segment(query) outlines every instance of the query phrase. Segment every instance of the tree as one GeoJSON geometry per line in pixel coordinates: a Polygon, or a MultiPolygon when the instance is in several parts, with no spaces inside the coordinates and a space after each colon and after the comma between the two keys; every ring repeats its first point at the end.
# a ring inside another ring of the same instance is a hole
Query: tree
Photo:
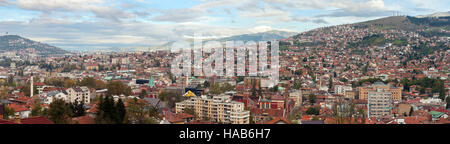
{"type": "MultiPolygon", "coordinates": [[[[24,94],[26,96],[30,96],[30,91],[31,83],[28,82],[21,90],[24,94]]],[[[36,86],[32,86],[34,87],[33,90],[33,95],[34,95],[38,94],[38,90],[37,90],[36,86]]]]}
{"type": "Polygon", "coordinates": [[[131,95],[132,91],[131,92],[131,87],[127,86],[120,81],[111,81],[107,84],[106,88],[108,89],[107,94],[108,95],[112,96],[115,95],[122,95],[122,94],[127,96],[131,95]]]}
{"type": "Polygon", "coordinates": [[[278,85],[273,86],[275,87],[270,88],[270,91],[273,92],[277,92],[279,88],[278,89],[278,85]]]}
{"type": "Polygon", "coordinates": [[[189,114],[195,117],[197,117],[197,116],[194,109],[190,108],[185,108],[184,111],[184,113],[189,114]]]}
{"type": "Polygon", "coordinates": [[[91,77],[87,77],[89,78],[85,78],[78,83],[78,86],[87,86],[89,88],[93,88],[97,90],[101,89],[105,89],[106,87],[106,83],[101,80],[97,80],[91,77]]]}
{"type": "Polygon", "coordinates": [[[308,99],[311,105],[314,105],[316,102],[316,96],[314,94],[310,94],[308,97],[308,99]]]}
{"type": "Polygon", "coordinates": [[[78,99],[77,99],[73,102],[75,103],[70,103],[69,105],[72,111],[73,115],[73,117],[84,116],[85,114],[84,100],[80,100],[82,101],[80,103],[78,99]]]}
{"type": "Polygon", "coordinates": [[[159,98],[161,101],[165,101],[170,108],[171,108],[175,107],[175,103],[181,100],[181,96],[177,95],[172,92],[168,92],[164,91],[159,94],[159,98]]]}
{"type": "Polygon", "coordinates": [[[128,117],[133,124],[145,124],[148,117],[148,111],[145,110],[146,104],[145,102],[139,101],[135,98],[129,102],[128,111],[127,110],[128,117]]]}
{"type": "Polygon", "coordinates": [[[303,86],[301,86],[301,82],[295,81],[293,85],[293,88],[295,89],[299,89],[303,86]]]}
{"type": "Polygon", "coordinates": [[[38,116],[42,115],[42,110],[41,103],[37,101],[36,100],[33,104],[31,115],[34,116],[38,116]]]}
{"type": "Polygon", "coordinates": [[[68,119],[73,115],[72,111],[68,104],[67,104],[61,99],[57,99],[51,103],[49,107],[49,116],[52,121],[58,124],[61,124],[68,123],[68,119]]]}
{"type": "Polygon", "coordinates": [[[9,75],[7,83],[8,83],[8,86],[13,87],[17,86],[16,85],[14,79],[14,75],[9,75]]]}
{"type": "Polygon", "coordinates": [[[116,122],[119,123],[126,123],[126,111],[125,106],[122,100],[120,99],[119,99],[115,106],[116,107],[115,111],[116,109],[116,122]]]}
{"type": "Polygon", "coordinates": [[[76,81],[69,78],[68,78],[64,80],[64,87],[67,88],[71,88],[75,86],[76,86],[76,81]]]}
{"type": "Polygon", "coordinates": [[[306,114],[311,115],[319,115],[320,113],[320,109],[316,107],[309,107],[306,112],[306,114]]]}
{"type": "Polygon", "coordinates": [[[98,112],[95,120],[97,124],[121,124],[126,122],[125,114],[126,112],[125,107],[121,99],[119,99],[117,103],[113,102],[115,101],[107,95],[108,96],[103,97],[102,95],[100,98],[99,106],[99,110],[98,112]]]}
{"type": "Polygon", "coordinates": [[[210,87],[210,85],[209,81],[205,81],[203,85],[205,88],[210,87]]]}
{"type": "Polygon", "coordinates": [[[149,116],[153,118],[159,118],[159,111],[158,113],[159,109],[157,107],[153,106],[152,105],[149,109],[149,116]]]}
{"type": "Polygon", "coordinates": [[[409,114],[409,116],[413,116],[412,115],[414,111],[413,107],[411,106],[409,114]]]}
{"type": "Polygon", "coordinates": [[[330,90],[333,86],[333,80],[331,76],[329,79],[329,85],[328,87],[330,90]]]}
{"type": "Polygon", "coordinates": [[[147,92],[144,88],[144,91],[143,89],[139,95],[139,98],[143,99],[143,97],[144,99],[147,94],[147,92]]]}
{"type": "Polygon", "coordinates": [[[234,88],[231,84],[227,83],[223,85],[221,85],[217,83],[214,83],[210,85],[209,92],[212,94],[219,94],[223,93],[227,91],[233,90],[234,88]]]}
{"type": "Polygon", "coordinates": [[[4,119],[8,120],[12,115],[13,117],[15,112],[14,109],[11,109],[6,105],[5,104],[3,108],[4,110],[3,119],[4,119]]]}
{"type": "Polygon", "coordinates": [[[446,104],[447,102],[446,108],[449,109],[450,107],[450,97],[447,97],[446,100],[446,104]]]}

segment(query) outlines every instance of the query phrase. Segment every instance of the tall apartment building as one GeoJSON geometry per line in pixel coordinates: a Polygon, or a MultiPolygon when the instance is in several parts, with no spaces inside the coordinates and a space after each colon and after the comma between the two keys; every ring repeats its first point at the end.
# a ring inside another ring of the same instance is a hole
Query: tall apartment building
{"type": "Polygon", "coordinates": [[[359,92],[359,99],[367,100],[370,91],[375,91],[378,89],[383,89],[387,91],[391,92],[392,99],[395,101],[399,101],[402,100],[402,88],[400,87],[394,87],[390,85],[385,84],[381,82],[376,82],[372,85],[367,87],[360,87],[358,88],[359,92]]]}
{"type": "Polygon", "coordinates": [[[193,97],[187,100],[181,101],[183,102],[176,103],[176,113],[183,113],[186,108],[194,109],[195,114],[201,119],[207,118],[212,121],[220,123],[239,124],[249,124],[250,111],[244,110],[244,103],[233,101],[231,101],[231,96],[227,95],[220,95],[211,97],[203,95],[201,96],[193,97]]]}
{"type": "Polygon", "coordinates": [[[79,102],[84,101],[85,104],[89,104],[90,102],[90,91],[88,87],[84,86],[82,87],[78,87],[70,88],[66,90],[67,95],[67,99],[72,103],[76,100],[79,102]]]}
{"type": "Polygon", "coordinates": [[[392,93],[390,90],[386,89],[379,88],[374,91],[369,91],[368,94],[368,117],[378,117],[389,116],[391,115],[392,105],[392,93]]]}

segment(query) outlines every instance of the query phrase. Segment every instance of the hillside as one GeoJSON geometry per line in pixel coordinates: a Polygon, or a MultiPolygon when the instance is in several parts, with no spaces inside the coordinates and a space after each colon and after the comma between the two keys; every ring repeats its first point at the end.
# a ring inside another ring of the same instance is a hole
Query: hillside
{"type": "Polygon", "coordinates": [[[223,38],[217,39],[217,41],[235,41],[239,40],[244,41],[256,41],[254,42],[263,41],[278,40],[282,39],[287,38],[296,34],[297,33],[282,31],[278,31],[274,30],[272,31],[264,32],[252,34],[246,34],[234,36],[223,38]]]}
{"type": "Polygon", "coordinates": [[[66,51],[61,49],[47,44],[38,42],[25,38],[15,35],[3,35],[5,36],[0,36],[0,50],[5,51],[19,51],[31,48],[35,49],[38,53],[42,55],[53,54],[63,54],[68,52],[66,51]]]}
{"type": "Polygon", "coordinates": [[[285,41],[280,44],[280,49],[294,51],[314,50],[326,48],[333,48],[333,51],[346,51],[351,54],[366,55],[374,51],[378,51],[385,48],[389,49],[392,54],[403,58],[405,63],[410,60],[418,60],[437,51],[443,51],[450,50],[450,43],[447,37],[450,37],[450,17],[440,16],[442,17],[423,17],[423,18],[407,16],[393,16],[359,23],[342,25],[320,28],[298,34],[289,39],[293,41],[285,41]]]}
{"type": "Polygon", "coordinates": [[[359,23],[353,24],[356,27],[361,27],[374,26],[380,29],[395,29],[409,31],[415,31],[419,29],[431,29],[440,28],[444,29],[449,30],[450,23],[449,18],[450,20],[450,16],[434,17],[422,17],[400,16],[391,16],[393,17],[388,17],[359,23]]]}

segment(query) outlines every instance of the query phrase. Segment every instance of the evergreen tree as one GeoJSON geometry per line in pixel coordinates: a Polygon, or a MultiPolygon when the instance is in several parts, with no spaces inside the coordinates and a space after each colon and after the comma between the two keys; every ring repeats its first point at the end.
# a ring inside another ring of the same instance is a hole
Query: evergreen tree
{"type": "Polygon", "coordinates": [[[61,124],[68,123],[69,118],[71,117],[73,113],[72,113],[71,109],[68,104],[66,104],[63,100],[59,99],[57,99],[51,103],[49,107],[49,116],[52,121],[58,124],[61,124]]]}
{"type": "Polygon", "coordinates": [[[14,110],[9,108],[7,105],[4,105],[3,110],[4,108],[3,119],[7,120],[11,117],[14,116],[14,110]]]}
{"type": "Polygon", "coordinates": [[[140,100],[141,99],[145,98],[146,94],[147,96],[147,91],[145,89],[143,90],[142,91],[139,95],[140,100]]]}
{"type": "Polygon", "coordinates": [[[310,94],[308,98],[311,105],[314,105],[316,102],[316,96],[314,94],[310,94]]]}
{"type": "Polygon", "coordinates": [[[116,105],[116,123],[122,124],[120,123],[125,123],[126,111],[124,104],[121,99],[119,99],[116,105]]]}
{"type": "Polygon", "coordinates": [[[412,115],[414,111],[413,107],[411,106],[409,114],[409,116],[413,116],[412,115]]]}
{"type": "Polygon", "coordinates": [[[329,81],[329,85],[328,87],[330,90],[333,86],[333,81],[332,77],[330,77],[329,81]]]}

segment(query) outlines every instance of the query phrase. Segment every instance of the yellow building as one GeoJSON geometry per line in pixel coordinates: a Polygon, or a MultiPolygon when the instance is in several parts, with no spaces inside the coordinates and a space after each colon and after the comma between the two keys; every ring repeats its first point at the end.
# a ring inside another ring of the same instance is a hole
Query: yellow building
{"type": "Polygon", "coordinates": [[[402,96],[401,98],[402,92],[402,88],[400,87],[393,87],[390,85],[385,84],[381,82],[377,82],[372,85],[367,87],[360,87],[358,88],[359,92],[359,99],[367,100],[368,96],[370,91],[375,91],[378,89],[383,89],[391,92],[392,99],[395,101],[397,101],[402,100],[402,96]]]}

